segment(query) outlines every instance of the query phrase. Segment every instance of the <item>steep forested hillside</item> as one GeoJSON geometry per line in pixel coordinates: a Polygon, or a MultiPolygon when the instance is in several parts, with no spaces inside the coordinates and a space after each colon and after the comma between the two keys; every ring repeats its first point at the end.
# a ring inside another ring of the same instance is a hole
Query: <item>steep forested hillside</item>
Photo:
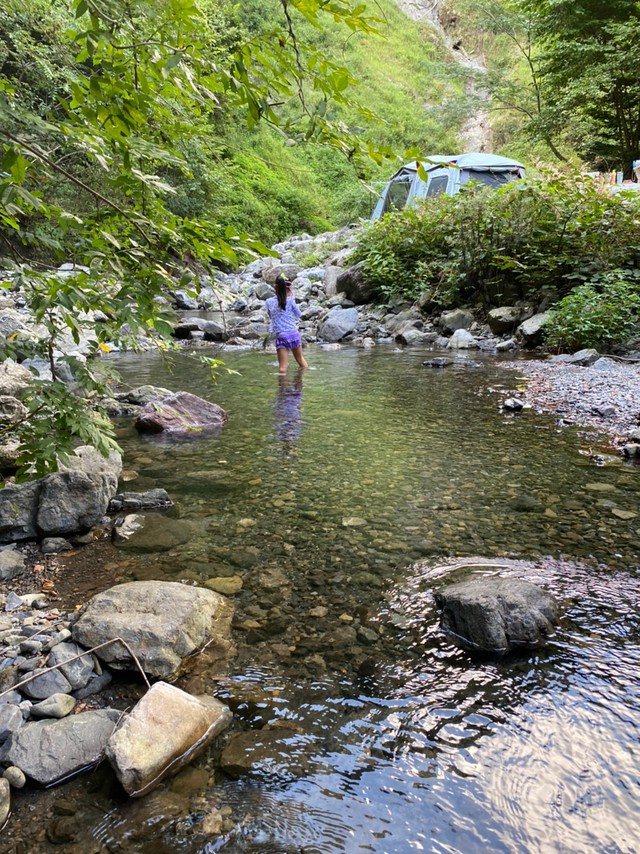
{"type": "MultiPolygon", "coordinates": [[[[192,167],[193,176],[182,176],[180,168],[165,170],[164,177],[178,190],[169,207],[180,216],[211,217],[270,242],[297,231],[326,229],[370,212],[373,191],[396,166],[392,160],[378,166],[372,161],[367,175],[355,169],[344,155],[312,141],[306,143],[264,122],[248,128],[246,111],[222,95],[216,110],[205,119],[193,114],[167,128],[168,143],[185,155],[192,167]]],[[[461,70],[432,26],[411,21],[392,0],[380,0],[369,12],[376,17],[376,32],[346,31],[342,23],[329,21],[321,30],[292,9],[291,25],[299,44],[308,44],[338,65],[346,67],[357,82],[349,96],[366,110],[365,115],[348,103],[330,105],[331,117],[376,146],[389,146],[401,159],[406,149],[414,147],[425,153],[459,148],[457,134],[465,119],[464,86],[461,70]]],[[[57,115],[57,98],[63,96],[76,74],[74,45],[66,32],[75,21],[72,2],[51,4],[42,0],[10,0],[0,12],[0,72],[14,85],[17,99],[42,117],[57,115]]],[[[224,64],[231,51],[257,46],[288,26],[279,0],[243,0],[235,5],[208,0],[200,5],[207,17],[206,52],[208,62],[224,64]]],[[[294,121],[301,105],[285,96],[279,110],[294,121]]],[[[67,192],[62,182],[56,192],[67,192]]]]}

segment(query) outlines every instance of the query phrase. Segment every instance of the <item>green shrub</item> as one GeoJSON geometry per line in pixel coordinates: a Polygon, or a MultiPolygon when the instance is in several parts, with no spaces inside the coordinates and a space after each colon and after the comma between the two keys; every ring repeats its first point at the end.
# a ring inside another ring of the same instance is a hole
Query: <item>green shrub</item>
{"type": "Polygon", "coordinates": [[[412,299],[427,291],[443,307],[472,303],[489,308],[524,299],[533,303],[559,300],[576,286],[605,271],[640,266],[640,244],[632,239],[640,211],[638,195],[612,194],[589,179],[568,173],[543,180],[529,180],[491,189],[471,185],[453,198],[443,196],[427,200],[419,207],[389,214],[365,230],[353,259],[363,262],[366,277],[376,286],[381,297],[399,294],[412,299]]]}
{"type": "Polygon", "coordinates": [[[546,329],[546,339],[548,347],[559,351],[568,350],[573,351],[588,347],[607,352],[612,345],[625,341],[640,330],[640,272],[636,270],[613,270],[577,287],[561,301],[546,329]]]}

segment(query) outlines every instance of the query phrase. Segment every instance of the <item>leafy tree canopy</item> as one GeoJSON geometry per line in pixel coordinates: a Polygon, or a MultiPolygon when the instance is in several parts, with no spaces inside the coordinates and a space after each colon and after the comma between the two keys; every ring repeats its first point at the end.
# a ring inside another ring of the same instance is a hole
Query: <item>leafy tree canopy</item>
{"type": "MultiPolygon", "coordinates": [[[[21,285],[37,321],[47,329],[44,337],[11,336],[3,341],[1,358],[46,358],[53,382],[53,392],[37,380],[26,399],[33,416],[22,428],[24,473],[37,461],[36,474],[55,468],[57,456],[68,452],[76,438],[93,442],[105,452],[113,442],[103,414],[83,404],[61,381],[61,362],[73,366],[77,393],[97,396],[104,386],[94,364],[65,354],[61,342],[68,333],[77,343],[88,334],[95,348],[134,347],[141,332],[167,337],[171,329],[162,297],[169,285],[197,286],[197,270],[210,271],[268,249],[232,226],[177,214],[170,208],[174,187],[167,176],[192,174],[185,155],[188,139],[202,137],[223,110],[241,112],[250,127],[265,120],[293,140],[313,141],[341,151],[360,171],[369,157],[379,161],[392,153],[374,148],[331,115],[330,103],[350,103],[348,91],[353,79],[347,69],[327,59],[320,47],[301,43],[296,34],[296,20],[301,18],[320,31],[327,18],[353,32],[376,33],[379,22],[365,8],[343,0],[282,0],[280,31],[243,41],[232,27],[217,27],[225,10],[212,0],[200,6],[191,0],[70,0],[51,6],[43,0],[8,0],[0,12],[0,240],[6,288],[21,285]],[[54,270],[62,259],[79,265],[77,275],[61,277],[54,270]]],[[[363,122],[372,116],[362,108],[363,122]]]]}
{"type": "Polygon", "coordinates": [[[593,0],[482,0],[478,3],[465,2],[465,9],[479,30],[491,35],[494,40],[488,52],[488,73],[482,77],[492,96],[494,116],[505,110],[520,117],[521,129],[530,140],[543,143],[559,160],[571,159],[574,154],[597,169],[622,169],[629,178],[633,160],[640,158],[640,19],[638,3],[633,0],[614,0],[610,3],[593,0]]]}

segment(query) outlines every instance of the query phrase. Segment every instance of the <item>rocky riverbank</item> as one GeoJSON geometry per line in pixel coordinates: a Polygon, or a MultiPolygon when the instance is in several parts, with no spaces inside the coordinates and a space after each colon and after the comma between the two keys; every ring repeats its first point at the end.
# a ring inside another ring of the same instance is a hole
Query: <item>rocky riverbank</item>
{"type": "Polygon", "coordinates": [[[583,351],[582,355],[555,357],[545,360],[509,362],[502,363],[504,367],[517,370],[527,381],[518,389],[518,398],[538,411],[554,415],[559,425],[585,427],[607,436],[616,450],[627,457],[637,457],[640,440],[640,362],[633,356],[627,359],[600,357],[593,351],[583,351]]]}

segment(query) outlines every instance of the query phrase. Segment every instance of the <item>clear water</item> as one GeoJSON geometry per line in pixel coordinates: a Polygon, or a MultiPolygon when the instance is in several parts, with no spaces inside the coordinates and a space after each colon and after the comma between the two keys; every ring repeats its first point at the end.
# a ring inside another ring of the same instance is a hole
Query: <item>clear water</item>
{"type": "Polygon", "coordinates": [[[94,782],[88,803],[86,778],[66,788],[65,796],[79,799],[70,851],[299,852],[377,852],[632,852],[640,850],[637,804],[640,793],[640,631],[637,527],[638,469],[621,463],[598,467],[588,457],[597,440],[562,430],[536,414],[503,415],[498,403],[518,386],[517,375],[476,357],[441,371],[421,367],[427,353],[378,349],[370,351],[311,349],[309,371],[300,380],[292,366],[286,384],[276,374],[273,355],[252,351],[226,355],[227,365],[241,372],[210,388],[205,372],[181,355],[170,377],[157,354],[118,360],[130,385],[150,383],[201,394],[226,408],[230,421],[219,435],[178,444],[142,439],[127,425],[121,432],[126,467],[140,473],[126,488],[166,487],[176,504],[153,551],[117,553],[127,578],[196,579],[240,577],[243,587],[235,596],[238,654],[223,685],[203,668],[194,676],[199,687],[223,697],[247,696],[236,712],[236,730],[254,730],[273,721],[292,727],[249,776],[234,781],[215,771],[216,751],[198,761],[203,777],[189,789],[172,783],[140,802],[125,802],[94,782]],[[437,586],[471,572],[516,575],[541,584],[560,600],[564,616],[547,649],[500,660],[475,660],[450,645],[440,632],[431,594],[437,586]],[[203,818],[218,809],[228,821],[220,835],[208,830],[203,818]]]}

